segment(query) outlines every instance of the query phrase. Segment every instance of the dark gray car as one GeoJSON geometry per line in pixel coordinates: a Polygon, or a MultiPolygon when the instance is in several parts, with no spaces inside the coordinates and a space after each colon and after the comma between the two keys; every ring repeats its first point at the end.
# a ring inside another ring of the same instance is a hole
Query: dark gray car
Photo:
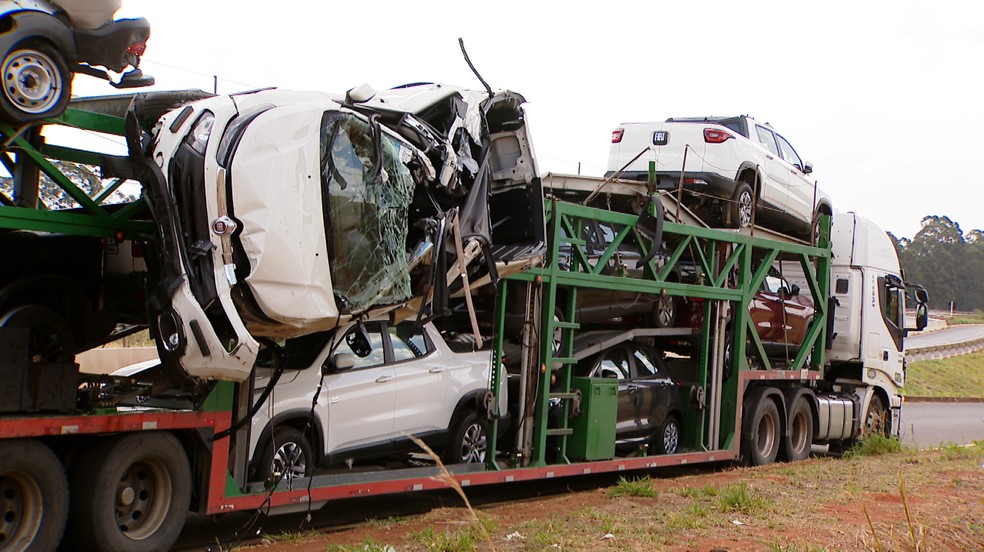
{"type": "Polygon", "coordinates": [[[619,379],[616,436],[618,448],[625,448],[649,445],[651,452],[658,454],[671,454],[679,451],[683,405],[678,386],[670,377],[664,366],[662,357],[652,348],[641,343],[629,341],[612,347],[579,362],[575,370],[575,376],[610,378],[619,379]]]}

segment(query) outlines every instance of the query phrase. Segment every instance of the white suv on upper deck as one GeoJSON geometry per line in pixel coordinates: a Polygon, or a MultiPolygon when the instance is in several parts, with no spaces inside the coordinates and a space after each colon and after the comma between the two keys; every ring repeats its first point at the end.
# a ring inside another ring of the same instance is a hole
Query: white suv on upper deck
{"type": "Polygon", "coordinates": [[[622,123],[613,133],[606,177],[619,172],[622,179],[647,180],[650,161],[655,161],[657,189],[676,189],[682,180],[686,196],[683,201],[715,219],[719,216],[727,227],[744,227],[760,221],[772,229],[811,238],[817,214],[833,214],[829,197],[819,190],[811,176],[812,164],[803,160],[790,143],[770,126],[743,115],[735,117],[672,118],[662,122],[622,123]]]}

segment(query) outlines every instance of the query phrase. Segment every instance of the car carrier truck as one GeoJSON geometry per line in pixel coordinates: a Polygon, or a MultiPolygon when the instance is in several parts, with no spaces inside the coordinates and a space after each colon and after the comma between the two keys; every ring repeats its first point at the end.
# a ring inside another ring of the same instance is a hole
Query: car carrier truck
{"type": "MultiPolygon", "coordinates": [[[[896,258],[884,247],[885,235],[857,218],[823,218],[819,242],[813,245],[752,230],[709,229],[668,198],[642,185],[546,174],[542,179],[554,197],[545,203],[540,221],[547,236],[542,263],[500,277],[493,327],[504,328],[510,292],[522,292],[523,333],[517,342],[502,331],[493,332],[492,361],[516,367],[508,377],[490,369],[493,396],[509,385],[507,413],[495,399],[474,406],[489,428],[484,462],[448,465],[452,477],[463,487],[743,459],[752,464],[806,458],[813,443],[847,444],[868,431],[897,431],[899,424],[881,413],[899,405],[898,389],[904,382],[904,285],[896,258]],[[643,446],[625,454],[613,442],[615,391],[608,381],[573,377],[573,367],[590,352],[633,338],[659,343],[682,338],[697,344],[673,375],[680,384],[679,444],[671,455],[643,446]],[[757,289],[776,263],[797,265],[817,311],[801,345],[780,360],[765,353],[748,312],[757,289]],[[700,328],[659,327],[623,320],[601,328],[582,327],[575,315],[578,291],[590,288],[687,299],[704,310],[700,328]],[[593,191],[603,184],[606,190],[629,185],[627,205],[601,209],[564,201],[565,189],[593,191]],[[605,250],[585,253],[584,221],[604,223],[614,232],[605,250]],[[621,265],[620,248],[630,244],[641,253],[632,271],[621,265]]],[[[0,550],[55,550],[62,541],[79,550],[167,550],[175,543],[189,512],[213,514],[261,509],[276,513],[301,511],[349,497],[447,488],[438,466],[419,462],[372,471],[336,467],[307,476],[285,472],[258,480],[249,469],[250,420],[266,398],[256,384],[256,369],[235,381],[191,377],[163,366],[147,380],[78,373],[76,353],[155,322],[148,313],[166,313],[171,296],[145,284],[169,267],[143,247],[165,240],[191,244],[193,249],[174,248],[179,270],[189,270],[198,254],[219,249],[235,214],[195,235],[162,235],[159,209],[178,217],[195,214],[174,208],[177,203],[146,162],[147,144],[141,138],[162,112],[176,106],[184,122],[197,120],[187,93],[133,95],[126,114],[97,100],[78,102],[43,127],[68,126],[127,138],[128,154],[103,154],[50,142],[39,126],[0,126],[2,161],[11,176],[0,200],[0,223],[5,257],[0,275],[0,503],[7,514],[0,521],[0,550]],[[67,172],[75,164],[101,167],[105,186],[84,190],[67,172]],[[76,202],[72,208],[46,209],[40,174],[76,202]],[[106,199],[133,180],[148,188],[139,199],[110,206],[106,199]]],[[[165,356],[177,353],[169,332],[157,330],[158,347],[165,356]]],[[[512,175],[527,183],[541,181],[534,165],[512,175]]],[[[198,132],[185,144],[203,147],[208,135],[198,132]]],[[[516,148],[499,152],[499,159],[523,159],[516,148]]],[[[469,293],[460,286],[448,288],[452,299],[469,293]]]]}

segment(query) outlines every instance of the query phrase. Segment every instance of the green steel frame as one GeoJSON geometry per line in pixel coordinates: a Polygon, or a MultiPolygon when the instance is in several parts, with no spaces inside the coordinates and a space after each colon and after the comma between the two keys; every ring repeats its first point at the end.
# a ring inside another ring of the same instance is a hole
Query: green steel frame
{"type": "MultiPolygon", "coordinates": [[[[666,294],[706,300],[704,326],[700,332],[699,385],[708,392],[711,306],[714,301],[730,301],[733,330],[732,376],[722,386],[720,449],[730,449],[735,442],[734,428],[740,402],[737,372],[751,369],[746,352],[746,340],[760,363],[759,370],[800,371],[802,380],[809,379],[809,371],[822,372],[824,362],[830,259],[829,229],[830,217],[822,216],[818,246],[760,238],[735,231],[713,229],[663,222],[663,236],[669,250],[660,263],[651,259],[640,274],[632,275],[618,263],[619,247],[632,242],[645,255],[654,245],[638,226],[639,216],[556,201],[547,204],[549,249],[543,266],[505,279],[530,283],[542,289],[540,336],[553,336],[558,329],[562,332],[561,346],[555,354],[552,339],[542,339],[539,344],[539,372],[534,413],[534,441],[530,465],[541,466],[547,463],[547,436],[559,438],[558,462],[566,463],[566,427],[548,428],[548,406],[551,398],[563,399],[565,415],[569,406],[571,376],[574,363],[574,334],[580,327],[575,321],[577,289],[592,288],[651,294],[666,294]],[[769,362],[749,314],[749,305],[776,260],[799,261],[817,311],[804,341],[789,366],[778,367],[769,362]],[[585,220],[597,220],[616,230],[616,236],[601,255],[588,255],[580,231],[585,220]],[[698,275],[693,282],[670,281],[672,273],[684,262],[697,269],[698,275]],[[558,305],[558,289],[565,288],[566,305],[558,305]],[[563,321],[556,320],[553,314],[558,306],[564,314],[563,321]],[[557,375],[557,382],[551,391],[551,371],[557,375]]],[[[507,285],[500,285],[496,318],[498,328],[504,328],[507,285]]],[[[496,333],[495,366],[502,357],[503,335],[496,333]]],[[[700,443],[705,429],[701,423],[692,441],[700,443]]]]}
{"type": "MultiPolygon", "coordinates": [[[[123,205],[108,205],[105,200],[124,183],[122,179],[115,179],[93,197],[74,183],[52,160],[97,166],[101,165],[102,154],[75,148],[47,144],[38,124],[19,127],[0,125],[0,161],[13,179],[15,198],[0,194],[0,228],[26,230],[109,238],[130,238],[149,235],[153,230],[144,202],[139,200],[123,205]],[[52,210],[41,200],[39,192],[39,176],[44,174],[61,190],[79,204],[79,209],[64,210],[52,210]]],[[[70,108],[57,118],[44,121],[44,125],[60,125],[104,134],[124,136],[124,120],[118,117],[70,108]]]]}

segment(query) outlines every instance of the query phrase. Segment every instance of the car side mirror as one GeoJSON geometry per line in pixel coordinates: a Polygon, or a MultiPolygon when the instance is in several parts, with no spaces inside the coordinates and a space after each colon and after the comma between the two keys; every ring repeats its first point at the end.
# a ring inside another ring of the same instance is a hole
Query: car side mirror
{"type": "Polygon", "coordinates": [[[811,174],[813,171],[813,167],[812,163],[808,161],[804,161],[804,165],[802,171],[805,174],[811,174]]]}
{"type": "Polygon", "coordinates": [[[356,365],[357,359],[355,355],[348,353],[339,353],[334,355],[333,355],[326,361],[322,367],[322,373],[326,374],[331,373],[335,373],[349,371],[356,365]]]}
{"type": "Polygon", "coordinates": [[[800,287],[796,284],[791,284],[790,293],[791,296],[798,296],[801,290],[800,287]]]}

